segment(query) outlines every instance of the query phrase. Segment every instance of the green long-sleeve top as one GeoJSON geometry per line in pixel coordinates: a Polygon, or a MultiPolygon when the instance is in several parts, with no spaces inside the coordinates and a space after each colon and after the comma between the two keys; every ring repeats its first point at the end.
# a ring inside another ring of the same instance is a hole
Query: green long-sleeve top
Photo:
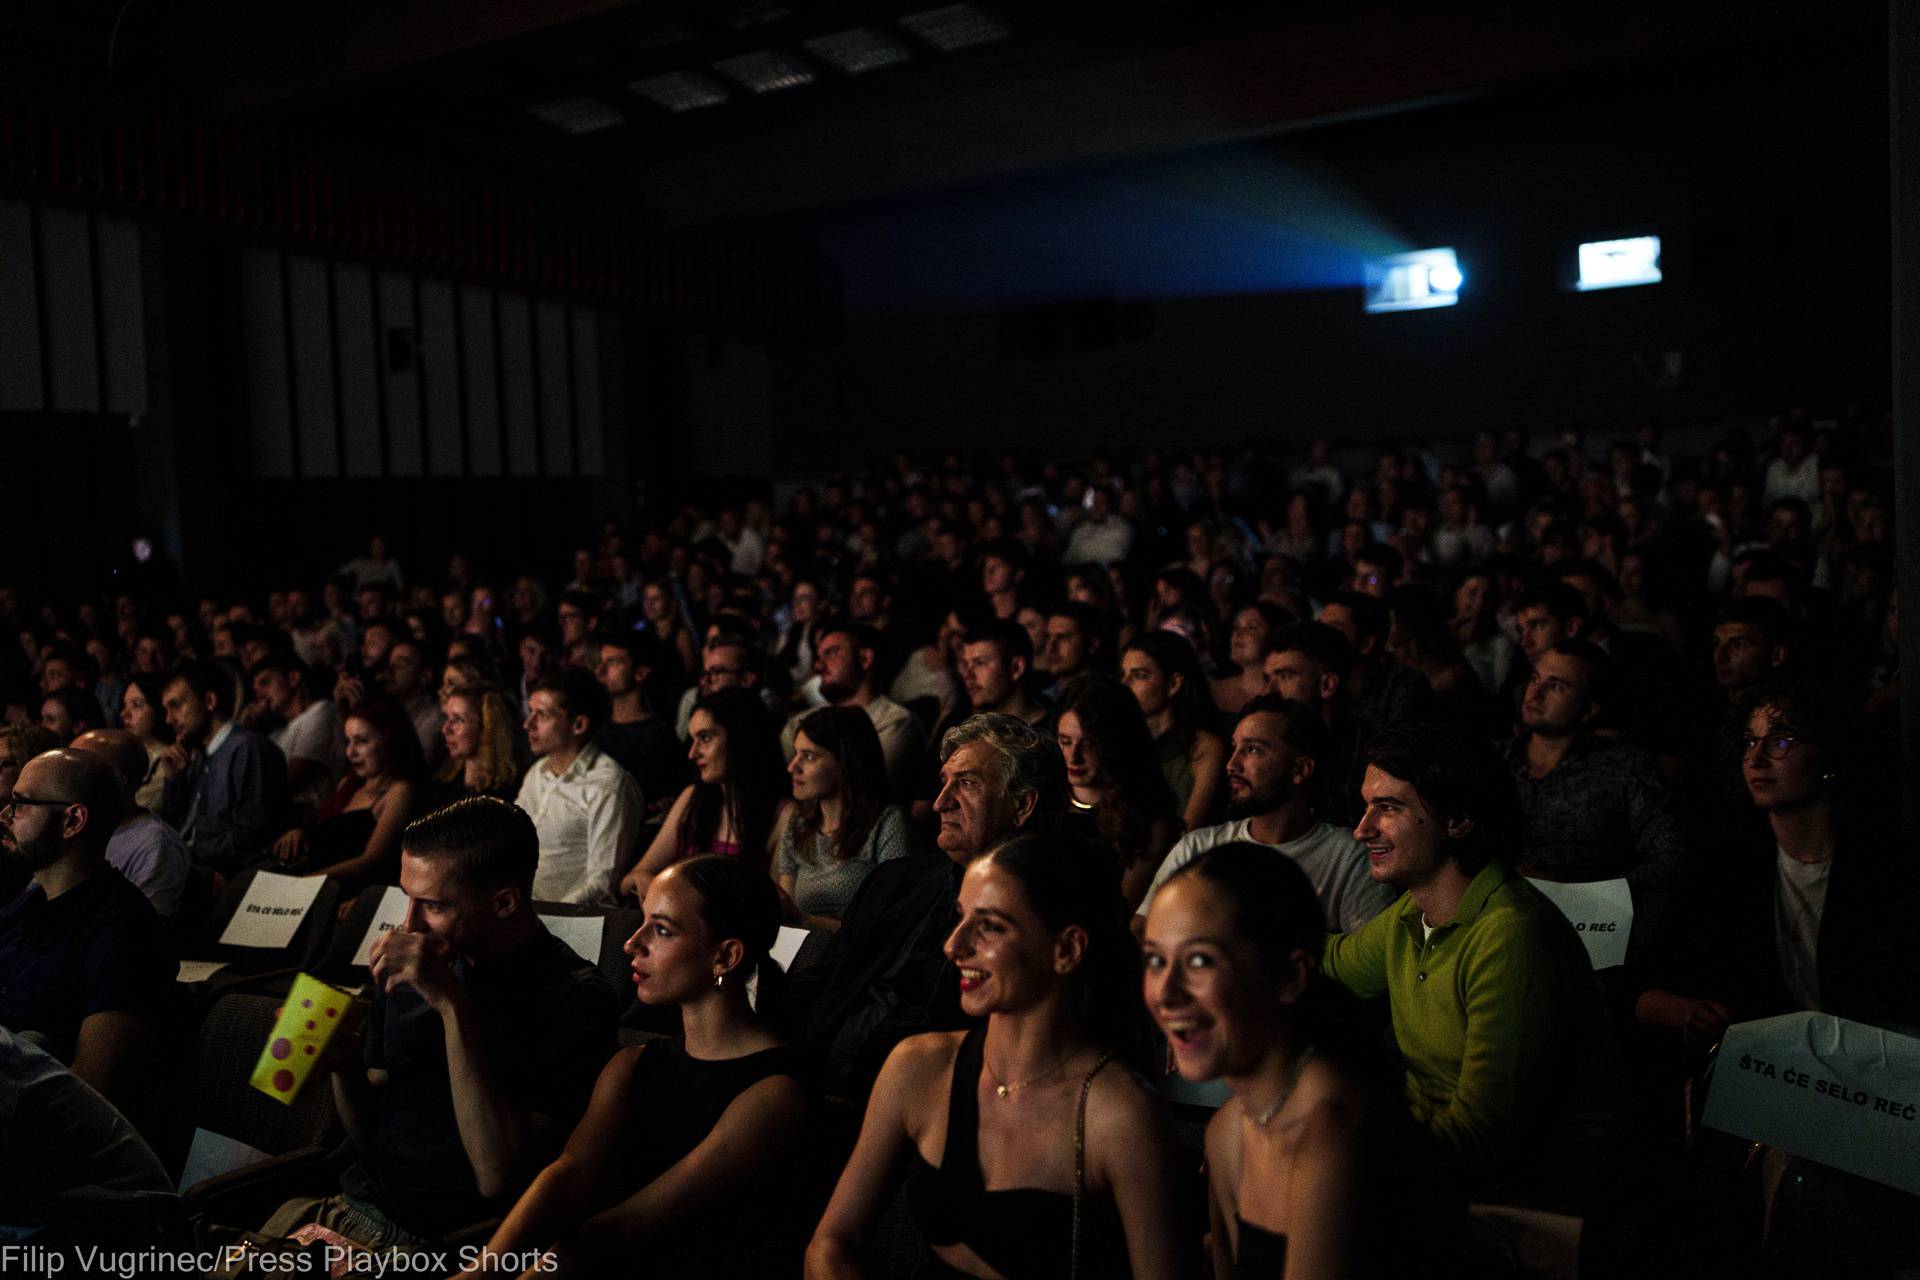
{"type": "Polygon", "coordinates": [[[1356,933],[1328,937],[1323,956],[1324,972],[1362,998],[1388,996],[1393,1029],[1406,1066],[1405,1087],[1413,1117],[1456,1157],[1475,1195],[1553,1207],[1576,1207],[1601,1178],[1618,1108],[1619,1057],[1580,938],[1558,910],[1528,883],[1496,862],[1474,876],[1453,918],[1425,937],[1420,909],[1409,893],[1356,933]]]}

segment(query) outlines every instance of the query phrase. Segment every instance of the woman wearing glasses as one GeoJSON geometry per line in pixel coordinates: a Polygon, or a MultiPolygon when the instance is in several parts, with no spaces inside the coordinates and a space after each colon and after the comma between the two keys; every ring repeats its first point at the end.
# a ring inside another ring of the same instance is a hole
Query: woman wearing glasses
{"type": "Polygon", "coordinates": [[[1896,817],[1874,803],[1893,789],[1860,776],[1866,761],[1853,759],[1849,747],[1861,739],[1847,723],[1842,700],[1811,684],[1781,684],[1755,689],[1738,704],[1735,739],[1744,789],[1766,825],[1738,842],[1694,902],[1677,902],[1667,914],[1650,981],[1634,1006],[1640,1023],[1674,1033],[1688,1049],[1714,1045],[1728,1024],[1800,1010],[1817,1010],[1880,1025],[1920,1023],[1920,989],[1909,978],[1913,878],[1896,817]]]}
{"type": "Polygon", "coordinates": [[[482,684],[460,689],[443,697],[442,735],[448,755],[430,790],[430,807],[436,809],[473,795],[488,795],[513,802],[525,770],[514,718],[503,694],[496,688],[482,684]]]}

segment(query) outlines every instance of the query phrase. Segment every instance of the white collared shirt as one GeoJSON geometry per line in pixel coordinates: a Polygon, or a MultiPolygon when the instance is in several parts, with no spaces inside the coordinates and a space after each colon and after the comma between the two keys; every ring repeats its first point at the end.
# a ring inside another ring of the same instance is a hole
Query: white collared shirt
{"type": "Polygon", "coordinates": [[[592,744],[586,745],[565,771],[556,775],[547,768],[543,757],[529,768],[516,799],[532,818],[539,836],[540,855],[534,883],[534,896],[537,900],[594,905],[614,905],[613,876],[616,868],[626,865],[637,838],[644,813],[642,794],[632,776],[592,744]]]}

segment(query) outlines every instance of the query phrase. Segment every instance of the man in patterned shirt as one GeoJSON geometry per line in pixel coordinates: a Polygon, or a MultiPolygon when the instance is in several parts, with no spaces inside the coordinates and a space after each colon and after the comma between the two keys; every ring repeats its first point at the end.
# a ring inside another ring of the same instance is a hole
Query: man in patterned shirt
{"type": "Polygon", "coordinates": [[[1562,639],[1537,656],[1523,700],[1521,719],[1526,735],[1503,745],[1503,752],[1518,788],[1525,819],[1518,864],[1525,873],[1549,879],[1577,882],[1625,877],[1636,892],[1670,889],[1680,871],[1687,848],[1668,801],[1667,788],[1652,757],[1638,747],[1593,733],[1608,692],[1609,659],[1597,646],[1580,639],[1562,639]]]}

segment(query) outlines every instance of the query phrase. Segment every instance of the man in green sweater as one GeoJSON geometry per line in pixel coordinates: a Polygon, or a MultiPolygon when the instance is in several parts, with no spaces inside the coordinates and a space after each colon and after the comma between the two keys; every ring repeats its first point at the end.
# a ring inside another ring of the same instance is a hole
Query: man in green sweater
{"type": "Polygon", "coordinates": [[[1323,971],[1364,999],[1385,995],[1406,1071],[1405,1088],[1413,1117],[1455,1158],[1475,1199],[1580,1212],[1607,1180],[1619,1106],[1619,1055],[1579,936],[1554,906],[1501,862],[1518,848],[1519,810],[1513,781],[1489,746],[1438,723],[1409,722],[1381,731],[1368,743],[1356,835],[1367,847],[1372,876],[1404,890],[1398,901],[1356,933],[1328,937],[1323,971]]]}

